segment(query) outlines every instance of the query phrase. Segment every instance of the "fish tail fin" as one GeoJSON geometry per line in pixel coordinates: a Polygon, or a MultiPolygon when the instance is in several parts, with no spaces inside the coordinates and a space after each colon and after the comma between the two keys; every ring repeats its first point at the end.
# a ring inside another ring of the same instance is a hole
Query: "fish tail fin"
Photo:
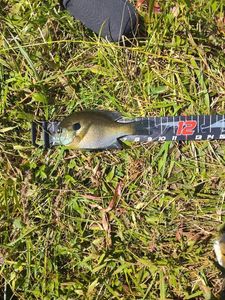
{"type": "Polygon", "coordinates": [[[142,118],[138,119],[134,120],[136,121],[132,121],[125,123],[122,124],[124,130],[125,127],[126,134],[129,135],[148,135],[152,134],[152,130],[154,127],[154,125],[150,119],[145,118],[142,118]]]}
{"type": "Polygon", "coordinates": [[[123,130],[125,127],[125,133],[128,135],[135,135],[136,133],[136,129],[135,122],[131,122],[123,124],[123,130]]]}
{"type": "Polygon", "coordinates": [[[134,131],[134,135],[149,135],[150,133],[148,126],[150,124],[146,123],[146,120],[138,120],[134,122],[133,123],[134,131]]]}
{"type": "Polygon", "coordinates": [[[122,124],[123,130],[127,135],[149,135],[149,131],[146,125],[143,121],[144,120],[136,120],[126,123],[122,124]]]}

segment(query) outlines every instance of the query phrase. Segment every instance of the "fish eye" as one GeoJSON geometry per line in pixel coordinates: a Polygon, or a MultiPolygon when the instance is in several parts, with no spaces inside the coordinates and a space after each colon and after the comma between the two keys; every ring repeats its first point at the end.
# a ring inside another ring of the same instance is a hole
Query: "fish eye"
{"type": "Polygon", "coordinates": [[[60,126],[57,130],[58,135],[59,134],[62,133],[62,128],[60,126]]]}
{"type": "Polygon", "coordinates": [[[76,131],[79,130],[81,127],[80,123],[76,123],[74,124],[73,124],[72,128],[74,128],[72,129],[76,131]]]}

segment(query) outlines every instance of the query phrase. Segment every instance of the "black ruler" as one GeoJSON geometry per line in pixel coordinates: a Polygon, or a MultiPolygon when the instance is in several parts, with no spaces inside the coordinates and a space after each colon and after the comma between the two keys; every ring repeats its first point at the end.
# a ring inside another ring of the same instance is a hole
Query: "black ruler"
{"type": "MultiPolygon", "coordinates": [[[[160,117],[138,118],[131,120],[136,123],[137,135],[132,135],[121,138],[122,141],[149,142],[154,141],[185,141],[192,140],[196,141],[203,140],[214,140],[216,139],[221,140],[225,139],[225,115],[202,115],[198,116],[184,116],[164,117],[160,117]]],[[[127,122],[125,118],[123,122],[127,122]]]]}
{"type": "MultiPolygon", "coordinates": [[[[149,142],[156,141],[160,142],[169,141],[186,141],[217,140],[225,140],[225,115],[202,115],[198,116],[186,116],[152,117],[128,119],[122,118],[116,121],[120,123],[134,123],[136,133],[133,135],[129,135],[117,138],[121,141],[144,142],[149,142]]],[[[53,136],[59,129],[60,122],[56,121],[40,121],[32,123],[32,143],[37,147],[42,146],[47,149],[55,145],[53,136]]],[[[122,145],[118,144],[116,140],[114,145],[109,145],[106,149],[115,148],[121,148],[122,145]]]]}

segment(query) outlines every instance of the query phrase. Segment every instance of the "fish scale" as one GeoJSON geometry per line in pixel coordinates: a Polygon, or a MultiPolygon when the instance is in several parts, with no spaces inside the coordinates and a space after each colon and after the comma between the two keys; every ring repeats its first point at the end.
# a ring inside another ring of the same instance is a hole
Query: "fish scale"
{"type": "MultiPolygon", "coordinates": [[[[216,140],[225,140],[225,115],[200,115],[198,116],[180,116],[146,117],[140,117],[132,119],[123,118],[123,117],[113,120],[114,124],[133,124],[134,131],[130,134],[118,137],[113,144],[103,146],[101,149],[121,148],[123,143],[118,143],[118,141],[124,142],[128,141],[141,143],[146,142],[159,141],[157,142],[170,141],[185,141],[216,140]]],[[[32,129],[32,141],[35,146],[39,146],[36,142],[38,131],[38,127],[41,128],[42,134],[41,139],[44,144],[45,148],[49,148],[55,146],[54,137],[59,128],[61,123],[55,121],[51,122],[43,121],[41,122],[33,122],[32,129]]],[[[99,149],[97,146],[91,149],[99,149]]],[[[105,113],[100,111],[101,115],[105,113]]],[[[88,150],[88,147],[84,148],[88,150]]]]}

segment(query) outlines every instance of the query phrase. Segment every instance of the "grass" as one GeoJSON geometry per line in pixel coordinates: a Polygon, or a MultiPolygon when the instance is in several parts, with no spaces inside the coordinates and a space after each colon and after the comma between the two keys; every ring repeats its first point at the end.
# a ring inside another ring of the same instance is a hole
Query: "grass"
{"type": "Polygon", "coordinates": [[[60,147],[44,152],[31,146],[30,125],[32,120],[61,119],[73,111],[85,109],[107,109],[120,111],[124,116],[130,116],[225,113],[224,6],[223,1],[216,0],[176,1],[158,1],[162,12],[154,14],[152,0],[148,10],[145,6],[141,11],[146,30],[146,37],[135,40],[132,47],[108,43],[87,30],[64,11],[60,10],[56,0],[38,1],[3,0],[0,4],[0,171],[0,285],[3,299],[4,289],[16,299],[161,299],[222,299],[223,275],[216,265],[212,245],[219,228],[225,221],[225,142],[156,143],[145,145],[138,145],[119,151],[93,153],[67,151],[60,147]]]}

